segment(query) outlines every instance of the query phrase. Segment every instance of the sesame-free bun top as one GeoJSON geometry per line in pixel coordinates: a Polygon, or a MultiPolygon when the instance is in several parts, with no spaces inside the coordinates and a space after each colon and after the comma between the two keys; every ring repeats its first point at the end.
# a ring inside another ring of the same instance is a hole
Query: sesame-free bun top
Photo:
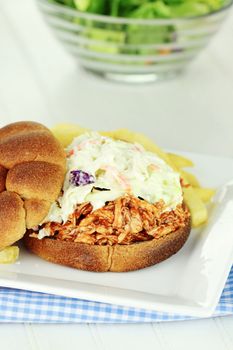
{"type": "Polygon", "coordinates": [[[48,213],[51,205],[58,197],[62,187],[65,173],[66,162],[64,150],[58,141],[46,127],[39,123],[24,121],[7,125],[0,129],[0,250],[12,244],[16,241],[23,237],[27,228],[31,228],[39,224],[48,213]]]}

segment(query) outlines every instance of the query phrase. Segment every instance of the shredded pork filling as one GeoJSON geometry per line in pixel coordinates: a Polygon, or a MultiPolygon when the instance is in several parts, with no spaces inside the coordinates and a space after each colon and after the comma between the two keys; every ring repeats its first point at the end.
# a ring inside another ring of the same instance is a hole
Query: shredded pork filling
{"type": "MultiPolygon", "coordinates": [[[[174,210],[166,211],[165,203],[161,200],[155,204],[151,204],[144,200],[128,195],[109,202],[103,207],[94,211],[91,203],[85,203],[77,205],[76,209],[66,222],[62,224],[54,222],[44,223],[41,228],[47,235],[56,239],[66,241],[70,241],[95,245],[112,245],[117,244],[128,245],[135,242],[146,241],[159,238],[175,231],[180,228],[185,226],[187,219],[190,215],[186,207],[182,204],[178,204],[174,210]]],[[[34,232],[32,236],[38,236],[34,232]]]]}

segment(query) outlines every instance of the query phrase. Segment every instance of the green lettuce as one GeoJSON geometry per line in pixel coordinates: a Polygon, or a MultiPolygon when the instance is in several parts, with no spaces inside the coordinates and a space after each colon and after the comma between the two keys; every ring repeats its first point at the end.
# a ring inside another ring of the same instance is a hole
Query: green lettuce
{"type": "MultiPolygon", "coordinates": [[[[49,0],[50,2],[62,4],[69,7],[74,8],[81,12],[97,14],[115,17],[142,19],[158,19],[185,18],[205,15],[211,12],[218,10],[232,2],[232,0],[49,0]]],[[[109,54],[114,54],[121,53],[147,55],[155,53],[155,49],[143,49],[138,50],[137,46],[143,44],[148,45],[169,43],[177,39],[177,27],[170,25],[166,25],[156,26],[148,24],[143,25],[127,24],[114,24],[96,20],[81,18],[77,14],[77,18],[70,17],[72,21],[85,27],[85,31],[79,34],[92,40],[93,44],[89,44],[88,48],[93,51],[109,54]],[[128,44],[132,46],[127,46],[127,50],[124,46],[128,44]]]]}

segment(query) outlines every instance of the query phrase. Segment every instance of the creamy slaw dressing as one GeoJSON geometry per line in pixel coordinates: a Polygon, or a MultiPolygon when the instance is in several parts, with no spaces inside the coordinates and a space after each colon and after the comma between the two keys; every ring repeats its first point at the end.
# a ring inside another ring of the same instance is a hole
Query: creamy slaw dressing
{"type": "Polygon", "coordinates": [[[113,139],[102,136],[98,133],[92,132],[80,136],[74,139],[70,146],[66,149],[67,155],[67,171],[63,187],[63,193],[52,206],[49,213],[43,222],[56,222],[63,223],[68,220],[69,215],[73,213],[77,204],[81,204],[85,202],[90,202],[95,210],[104,206],[106,202],[114,200],[128,193],[142,198],[151,203],[155,203],[160,200],[164,200],[168,210],[172,210],[183,200],[182,191],[179,174],[153,153],[146,151],[141,145],[113,139]],[[70,172],[73,170],[82,170],[94,176],[95,182],[91,184],[80,186],[76,186],[70,183],[70,172]],[[103,191],[98,189],[106,189],[103,191]]]}

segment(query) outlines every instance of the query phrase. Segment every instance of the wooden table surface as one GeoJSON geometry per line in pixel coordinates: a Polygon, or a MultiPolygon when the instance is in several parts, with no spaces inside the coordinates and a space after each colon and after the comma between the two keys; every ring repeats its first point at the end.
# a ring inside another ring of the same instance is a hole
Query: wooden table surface
{"type": "MultiPolygon", "coordinates": [[[[126,86],[106,82],[83,72],[73,60],[55,40],[40,16],[33,0],[0,0],[0,126],[10,122],[24,119],[41,121],[49,126],[57,122],[73,122],[95,129],[109,129],[123,126],[146,133],[162,146],[172,149],[191,151],[233,157],[233,152],[233,13],[228,17],[221,30],[205,51],[192,63],[185,75],[170,81],[145,86],[126,86]]],[[[83,324],[61,325],[31,325],[2,324],[0,328],[1,349],[13,350],[62,349],[70,348],[91,349],[161,349],[165,350],[174,349],[233,349],[233,317],[203,320],[152,324],[124,325],[87,325],[83,324]]]]}

